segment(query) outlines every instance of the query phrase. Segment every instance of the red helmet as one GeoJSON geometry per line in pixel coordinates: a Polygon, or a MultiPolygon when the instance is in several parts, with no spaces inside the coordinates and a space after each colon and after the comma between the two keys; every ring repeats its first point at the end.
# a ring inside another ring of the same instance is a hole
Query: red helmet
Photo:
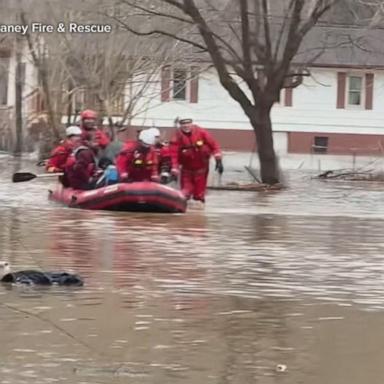
{"type": "Polygon", "coordinates": [[[82,120],[87,119],[96,119],[97,117],[97,113],[95,111],[88,109],[81,112],[80,116],[82,120]]]}

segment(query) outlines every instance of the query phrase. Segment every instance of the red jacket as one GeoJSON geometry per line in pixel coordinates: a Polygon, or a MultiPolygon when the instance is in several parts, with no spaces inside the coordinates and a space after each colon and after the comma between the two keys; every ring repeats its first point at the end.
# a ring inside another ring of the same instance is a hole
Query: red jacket
{"type": "Polygon", "coordinates": [[[65,172],[68,183],[71,188],[84,190],[91,189],[92,179],[95,175],[97,167],[96,166],[96,160],[93,151],[89,148],[84,146],[80,146],[74,150],[72,154],[69,156],[65,166],[65,172]]]}
{"type": "Polygon", "coordinates": [[[174,164],[181,165],[183,169],[196,171],[204,169],[208,170],[209,166],[209,160],[212,155],[217,159],[221,159],[222,155],[220,147],[214,138],[205,130],[194,124],[190,133],[185,133],[180,130],[178,130],[171,141],[171,148],[174,164]]]}
{"type": "Polygon", "coordinates": [[[73,146],[71,142],[67,140],[64,140],[52,151],[49,159],[46,165],[46,170],[49,172],[60,172],[64,171],[66,162],[71,153],[73,149],[73,146]]]}
{"type": "Polygon", "coordinates": [[[172,157],[172,152],[170,146],[166,144],[160,143],[162,144],[155,145],[154,148],[156,152],[158,159],[158,169],[159,173],[166,172],[171,172],[172,169],[177,168],[177,164],[175,164],[174,157],[173,155],[172,157]]]}
{"type": "MultiPolygon", "coordinates": [[[[96,146],[101,149],[105,149],[109,144],[110,140],[106,133],[99,129],[97,129],[95,133],[94,141],[96,142],[96,146]]],[[[87,131],[82,128],[83,131],[82,136],[82,140],[85,141],[89,141],[90,139],[90,135],[87,131]]]]}
{"type": "Polygon", "coordinates": [[[155,149],[151,146],[146,152],[138,142],[130,142],[125,143],[121,151],[116,159],[116,165],[120,178],[131,181],[159,181],[158,170],[158,161],[155,149]]]}

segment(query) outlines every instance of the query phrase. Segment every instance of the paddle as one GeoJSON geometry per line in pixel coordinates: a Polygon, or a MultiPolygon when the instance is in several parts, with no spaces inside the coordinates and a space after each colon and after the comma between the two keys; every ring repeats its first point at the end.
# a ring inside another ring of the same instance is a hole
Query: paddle
{"type": "Polygon", "coordinates": [[[58,173],[36,174],[31,173],[27,172],[19,172],[12,175],[12,182],[16,183],[19,182],[24,182],[32,180],[36,178],[43,178],[56,177],[64,175],[64,173],[58,173]]]}

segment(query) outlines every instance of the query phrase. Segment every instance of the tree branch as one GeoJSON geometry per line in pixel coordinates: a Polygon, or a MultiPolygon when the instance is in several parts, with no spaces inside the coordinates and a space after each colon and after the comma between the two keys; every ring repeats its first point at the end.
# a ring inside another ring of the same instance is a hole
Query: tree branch
{"type": "Polygon", "coordinates": [[[120,2],[125,4],[132,8],[137,9],[149,14],[156,16],[166,17],[169,18],[170,16],[174,19],[185,23],[192,24],[194,23],[192,21],[175,15],[171,15],[161,12],[152,10],[133,3],[131,1],[127,0],[120,0],[120,2]]]}
{"type": "Polygon", "coordinates": [[[261,0],[262,2],[263,22],[264,29],[265,47],[265,51],[266,57],[268,64],[271,64],[272,54],[272,46],[270,30],[269,22],[268,1],[269,0],[261,0]]]}
{"type": "Polygon", "coordinates": [[[248,14],[248,0],[240,0],[240,11],[241,21],[242,39],[241,39],[243,55],[243,59],[245,72],[249,75],[252,74],[252,65],[250,51],[250,30],[248,14]]]}
{"type": "Polygon", "coordinates": [[[111,17],[120,24],[123,28],[132,33],[139,36],[144,36],[161,35],[173,38],[181,42],[183,42],[193,46],[199,49],[204,52],[208,49],[204,46],[191,40],[183,38],[172,33],[160,30],[155,29],[147,32],[140,32],[132,28],[126,23],[119,19],[115,17],[111,17]]]}
{"type": "MultiPolygon", "coordinates": [[[[206,22],[197,8],[193,0],[184,0],[184,10],[194,21],[197,25],[209,52],[219,76],[220,81],[224,88],[226,89],[233,99],[239,102],[245,110],[251,108],[252,104],[245,94],[230,75],[226,67],[224,58],[222,56],[213,34],[206,22]]],[[[168,2],[169,0],[163,0],[168,2]]]]}

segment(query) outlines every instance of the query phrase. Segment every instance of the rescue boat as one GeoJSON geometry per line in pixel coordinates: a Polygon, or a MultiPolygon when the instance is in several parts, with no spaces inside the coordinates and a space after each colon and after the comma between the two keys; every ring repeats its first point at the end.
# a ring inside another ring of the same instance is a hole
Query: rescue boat
{"type": "Polygon", "coordinates": [[[162,184],[151,182],[133,182],[131,183],[120,183],[88,191],[77,190],[59,185],[54,191],[50,191],[49,196],[50,200],[61,203],[71,208],[75,208],[95,210],[125,211],[138,212],[185,213],[187,205],[186,197],[180,191],[162,184]]]}

